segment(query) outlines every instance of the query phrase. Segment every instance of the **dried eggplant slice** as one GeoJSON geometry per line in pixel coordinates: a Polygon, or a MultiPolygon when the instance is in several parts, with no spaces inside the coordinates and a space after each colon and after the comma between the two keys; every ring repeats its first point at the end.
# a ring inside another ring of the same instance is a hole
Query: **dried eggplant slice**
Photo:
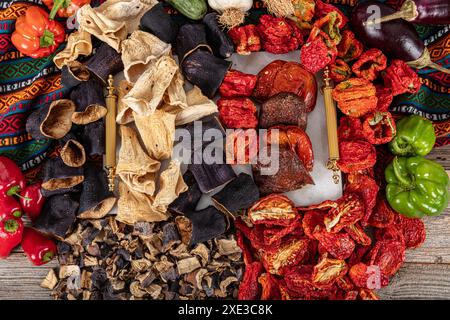
{"type": "Polygon", "coordinates": [[[53,102],[40,109],[33,112],[27,119],[26,128],[27,132],[36,140],[51,139],[61,139],[72,129],[72,122],[71,118],[76,108],[75,104],[71,101],[66,99],[62,99],[53,102]]]}
{"type": "Polygon", "coordinates": [[[80,137],[81,141],[85,148],[87,155],[92,156],[103,155],[105,152],[105,124],[103,119],[90,123],[84,126],[83,127],[80,133],[80,137]]]}
{"type": "Polygon", "coordinates": [[[83,145],[79,142],[78,142],[76,137],[73,133],[69,133],[63,138],[59,142],[61,147],[60,154],[62,160],[67,166],[72,167],[80,167],[84,165],[86,161],[86,154],[83,145]]]}
{"type": "Polygon", "coordinates": [[[179,214],[183,214],[186,212],[195,210],[198,202],[202,196],[202,192],[201,192],[198,184],[195,180],[193,175],[189,170],[183,175],[183,179],[188,186],[188,190],[185,192],[180,194],[178,198],[169,205],[169,211],[179,214]]]}
{"type": "Polygon", "coordinates": [[[84,180],[83,171],[83,167],[77,168],[69,167],[63,162],[61,158],[48,159],[44,166],[43,171],[44,178],[43,179],[42,188],[51,191],[55,191],[55,190],[71,188],[83,182],[84,180]]]}
{"type": "Polygon", "coordinates": [[[221,211],[234,217],[238,214],[239,210],[247,209],[258,200],[260,196],[258,188],[250,175],[241,172],[238,177],[225,186],[225,188],[213,196],[212,199],[217,208],[221,211]]]}
{"type": "Polygon", "coordinates": [[[185,216],[190,220],[192,227],[192,231],[189,244],[194,245],[198,243],[202,243],[220,236],[226,231],[227,227],[227,220],[225,216],[218,210],[214,206],[210,206],[206,208],[206,209],[185,214],[185,216]]]}
{"type": "Polygon", "coordinates": [[[180,61],[183,61],[191,54],[197,49],[202,48],[211,51],[206,38],[206,30],[205,25],[201,24],[184,24],[179,30],[176,40],[176,52],[180,61]]]}
{"type": "Polygon", "coordinates": [[[215,55],[221,57],[225,59],[230,58],[234,51],[234,46],[232,41],[219,25],[218,22],[218,13],[209,13],[203,18],[203,22],[206,26],[206,30],[207,40],[209,44],[211,44],[215,55]]]}
{"type": "Polygon", "coordinates": [[[80,199],[80,206],[78,212],[78,218],[85,219],[98,219],[102,218],[108,214],[114,206],[116,199],[108,187],[108,182],[106,174],[101,167],[90,162],[84,169],[85,180],[82,186],[82,191],[80,199]]]}
{"type": "Polygon", "coordinates": [[[217,57],[208,51],[203,49],[198,49],[187,57],[184,60],[181,65],[183,73],[187,80],[200,88],[205,95],[210,98],[214,97],[232,63],[217,57]]]}
{"type": "Polygon", "coordinates": [[[90,80],[83,82],[72,90],[70,97],[77,107],[76,112],[73,113],[72,118],[73,123],[80,125],[85,125],[99,120],[105,116],[107,112],[106,103],[104,98],[102,85],[96,79],[90,79],[90,80]]]}
{"type": "Polygon", "coordinates": [[[114,75],[124,70],[124,66],[120,54],[113,48],[106,43],[102,43],[95,53],[87,60],[85,64],[86,68],[105,84],[106,84],[109,75],[114,75]]]}
{"type": "Polygon", "coordinates": [[[58,195],[48,198],[43,208],[42,213],[34,223],[33,227],[43,233],[49,235],[60,238],[63,238],[69,230],[76,219],[76,214],[78,207],[78,202],[72,199],[70,195],[66,194],[62,195],[58,195]]]}
{"type": "Polygon", "coordinates": [[[204,193],[208,193],[212,191],[222,185],[230,181],[236,177],[236,176],[232,168],[229,164],[190,164],[189,169],[194,176],[199,186],[200,190],[204,193]]]}
{"type": "Polygon", "coordinates": [[[65,89],[70,89],[80,84],[81,82],[89,80],[90,76],[90,72],[81,62],[77,61],[71,61],[67,63],[69,64],[63,66],[61,70],[61,84],[65,89]]]}
{"type": "Polygon", "coordinates": [[[63,188],[54,190],[50,190],[52,191],[42,188],[41,189],[41,194],[46,198],[52,197],[57,195],[66,194],[79,194],[81,191],[81,184],[79,184],[69,188],[63,188]]]}
{"type": "Polygon", "coordinates": [[[165,11],[162,3],[158,3],[158,4],[154,6],[148,11],[144,14],[140,21],[140,28],[145,31],[153,34],[163,41],[167,43],[173,43],[177,37],[178,31],[178,26],[172,19],[169,14],[165,11]]]}
{"type": "Polygon", "coordinates": [[[193,142],[198,141],[202,141],[201,150],[203,150],[205,145],[210,143],[208,142],[204,142],[203,136],[207,130],[215,130],[222,133],[222,139],[225,135],[225,130],[222,125],[219,119],[215,116],[208,116],[199,120],[194,123],[191,123],[183,127],[189,132],[189,136],[191,137],[191,144],[195,150],[193,151],[198,151],[199,147],[193,142]],[[195,130],[197,122],[201,122],[201,132],[196,130],[195,130]]]}

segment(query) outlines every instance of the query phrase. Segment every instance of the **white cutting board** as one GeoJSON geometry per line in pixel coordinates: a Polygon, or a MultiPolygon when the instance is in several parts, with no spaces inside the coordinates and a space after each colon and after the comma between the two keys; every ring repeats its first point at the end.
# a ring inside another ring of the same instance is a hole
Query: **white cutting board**
{"type": "MultiPolygon", "coordinates": [[[[312,175],[315,185],[309,185],[297,190],[285,194],[297,205],[304,206],[319,203],[325,200],[335,200],[342,196],[342,183],[334,184],[332,177],[332,171],[328,170],[326,166],[328,159],[328,143],[325,110],[323,96],[320,89],[322,85],[321,77],[317,75],[319,89],[316,107],[308,116],[307,132],[312,142],[315,159],[312,175]]],[[[231,59],[233,63],[232,68],[250,74],[258,74],[266,65],[275,60],[280,60],[300,62],[300,52],[296,51],[282,55],[276,55],[264,52],[255,53],[245,56],[234,54],[231,59]]],[[[209,200],[212,194],[203,196],[199,203],[197,208],[202,209],[213,203],[209,200]]],[[[245,172],[251,175],[251,167],[248,165],[233,166],[236,173],[245,172]]],[[[220,188],[213,193],[219,192],[220,188]]]]}

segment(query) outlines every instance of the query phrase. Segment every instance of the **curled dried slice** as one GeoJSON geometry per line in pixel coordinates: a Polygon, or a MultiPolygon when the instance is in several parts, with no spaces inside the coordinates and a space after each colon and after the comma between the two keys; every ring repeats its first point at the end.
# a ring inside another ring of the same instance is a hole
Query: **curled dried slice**
{"type": "Polygon", "coordinates": [[[324,223],[327,231],[329,232],[336,233],[340,231],[344,228],[353,225],[361,219],[364,215],[364,205],[361,199],[357,194],[351,193],[347,193],[341,198],[337,201],[338,205],[336,208],[332,208],[324,218],[324,223]]]}
{"type": "Polygon", "coordinates": [[[313,282],[319,285],[330,285],[334,283],[339,279],[344,277],[348,270],[348,266],[344,260],[332,259],[327,257],[327,255],[322,256],[317,265],[315,265],[312,277],[313,282]]]}
{"type": "Polygon", "coordinates": [[[281,275],[287,270],[289,270],[298,265],[304,262],[308,257],[309,244],[310,240],[308,239],[291,239],[284,242],[278,247],[274,247],[267,250],[262,253],[262,257],[264,265],[267,271],[272,274],[281,275]]]}
{"type": "Polygon", "coordinates": [[[248,215],[252,223],[257,224],[276,225],[280,225],[284,226],[288,225],[295,219],[298,214],[294,204],[290,199],[285,196],[276,194],[272,194],[261,199],[251,207],[250,207],[248,211],[248,215]]]}
{"type": "Polygon", "coordinates": [[[60,140],[60,144],[62,147],[60,154],[61,158],[66,165],[70,167],[80,167],[84,165],[86,161],[86,154],[83,145],[79,142],[77,140],[74,134],[68,133],[64,138],[60,140]]]}

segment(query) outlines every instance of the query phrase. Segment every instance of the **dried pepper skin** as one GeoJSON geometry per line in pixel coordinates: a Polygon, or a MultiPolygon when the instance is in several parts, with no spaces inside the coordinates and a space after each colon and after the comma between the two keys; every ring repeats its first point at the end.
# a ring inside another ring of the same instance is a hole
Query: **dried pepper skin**
{"type": "Polygon", "coordinates": [[[293,222],[297,218],[298,214],[297,210],[294,204],[290,199],[285,196],[278,194],[272,194],[260,199],[258,202],[248,209],[248,214],[250,221],[254,224],[263,224],[267,226],[279,225],[280,226],[287,226],[293,222]]]}
{"type": "Polygon", "coordinates": [[[362,43],[356,39],[355,35],[352,31],[348,30],[344,30],[342,33],[342,37],[341,41],[338,45],[337,50],[338,48],[338,57],[342,58],[346,62],[348,62],[356,59],[362,54],[364,49],[362,43]]]}
{"type": "Polygon", "coordinates": [[[314,27],[319,29],[326,33],[332,41],[335,46],[341,41],[342,37],[340,31],[340,25],[342,21],[342,16],[336,11],[331,11],[319,19],[314,22],[314,27]]]}
{"type": "Polygon", "coordinates": [[[227,73],[219,89],[220,96],[224,98],[249,97],[252,95],[257,80],[257,76],[251,74],[247,74],[236,70],[231,70],[227,72],[227,73]]]}
{"type": "Polygon", "coordinates": [[[315,230],[313,234],[314,236],[324,248],[324,249],[334,257],[338,259],[344,260],[348,258],[352,253],[355,248],[355,244],[348,234],[344,233],[330,233],[320,227],[315,230]]]}
{"type": "Polygon", "coordinates": [[[328,65],[334,62],[337,56],[337,48],[332,39],[324,32],[318,28],[313,28],[307,41],[301,48],[301,63],[306,69],[312,73],[315,73],[321,70],[328,65]]]}
{"type": "Polygon", "coordinates": [[[418,74],[402,60],[394,59],[382,75],[384,83],[384,86],[391,89],[393,95],[396,96],[405,93],[416,93],[420,90],[421,85],[418,74]]]}
{"type": "Polygon", "coordinates": [[[262,41],[262,45],[265,51],[276,54],[283,54],[298,49],[299,46],[303,44],[303,36],[300,29],[295,24],[293,21],[287,19],[274,17],[267,14],[261,16],[257,29],[260,35],[262,41]]]}
{"type": "Polygon", "coordinates": [[[335,283],[339,279],[343,278],[347,274],[348,268],[347,264],[344,260],[332,259],[327,257],[325,254],[314,267],[312,276],[312,280],[315,284],[322,285],[331,285],[335,283]]]}
{"type": "Polygon", "coordinates": [[[376,95],[378,99],[377,104],[376,110],[380,112],[386,112],[388,111],[391,104],[392,104],[393,98],[394,97],[390,88],[387,88],[380,85],[375,85],[376,89],[376,95]]]}
{"type": "Polygon", "coordinates": [[[351,78],[348,80],[342,82],[335,87],[332,92],[333,98],[337,103],[340,110],[346,115],[354,117],[360,117],[376,109],[378,100],[376,96],[376,90],[374,85],[365,79],[357,78],[351,78]]]}
{"type": "Polygon", "coordinates": [[[365,209],[365,213],[361,221],[362,226],[366,226],[373,212],[373,208],[376,206],[377,196],[379,191],[379,187],[375,180],[367,174],[356,173],[352,173],[347,176],[347,184],[345,188],[345,192],[352,192],[358,194],[363,200],[365,209]]]}
{"type": "Polygon", "coordinates": [[[335,6],[331,4],[327,3],[324,2],[320,0],[316,0],[315,3],[316,3],[315,18],[319,18],[319,19],[325,16],[331,12],[333,12],[337,13],[340,17],[340,21],[338,26],[342,29],[347,23],[348,22],[348,18],[335,6]]]}
{"type": "Polygon", "coordinates": [[[235,45],[237,53],[241,55],[248,55],[253,52],[257,52],[261,50],[261,39],[258,33],[256,25],[249,24],[244,26],[235,27],[229,30],[228,34],[232,40],[235,45]]]}
{"type": "Polygon", "coordinates": [[[338,206],[329,210],[324,219],[324,222],[327,232],[336,233],[340,232],[343,229],[354,224],[363,218],[365,211],[365,206],[360,196],[354,193],[345,193],[344,196],[337,200],[338,206]]]}
{"type": "Polygon", "coordinates": [[[340,141],[339,146],[340,154],[340,158],[338,162],[338,168],[345,173],[350,173],[362,170],[371,168],[375,165],[376,161],[376,151],[374,146],[369,143],[365,141],[359,140],[353,141],[340,141]]]}
{"type": "Polygon", "coordinates": [[[352,70],[358,77],[369,81],[373,81],[379,76],[380,72],[386,69],[387,63],[387,57],[378,49],[373,48],[368,50],[361,54],[357,61],[352,65],[352,70]]]}
{"type": "Polygon", "coordinates": [[[366,117],[363,124],[363,131],[368,141],[373,144],[376,145],[389,143],[395,137],[396,133],[396,126],[395,121],[393,117],[390,112],[376,112],[372,114],[370,114],[366,117]]]}
{"type": "Polygon", "coordinates": [[[250,99],[246,98],[220,98],[217,103],[219,111],[219,117],[222,122],[227,128],[236,129],[247,129],[256,128],[258,121],[256,114],[257,110],[255,105],[250,99]]]}
{"type": "Polygon", "coordinates": [[[363,126],[360,118],[355,117],[344,116],[340,118],[340,124],[338,130],[338,135],[339,141],[348,140],[366,140],[363,131],[363,126]]]}
{"type": "Polygon", "coordinates": [[[351,76],[352,75],[352,71],[350,67],[344,60],[340,59],[336,59],[336,61],[330,65],[330,78],[336,83],[340,83],[340,82],[348,80],[351,76]]]}
{"type": "Polygon", "coordinates": [[[377,198],[377,202],[372,214],[368,222],[370,226],[378,228],[386,228],[394,222],[394,218],[396,214],[394,210],[390,207],[385,197],[380,193],[377,198]]]}
{"type": "Polygon", "coordinates": [[[395,220],[395,224],[400,231],[401,229],[404,239],[406,248],[416,248],[423,244],[426,240],[426,236],[425,225],[421,219],[412,219],[396,213],[395,220]]]}
{"type": "Polygon", "coordinates": [[[386,276],[389,277],[395,274],[399,270],[405,259],[405,244],[402,242],[394,240],[382,240],[378,241],[369,253],[370,259],[369,261],[370,265],[375,265],[379,266],[381,273],[386,276]]]}
{"type": "Polygon", "coordinates": [[[289,18],[293,19],[302,30],[308,30],[312,28],[312,21],[314,17],[315,5],[315,0],[291,0],[294,8],[294,17],[289,18]]]}
{"type": "Polygon", "coordinates": [[[261,289],[258,282],[258,277],[262,274],[263,268],[262,264],[259,262],[254,262],[246,266],[243,278],[239,288],[238,297],[239,300],[255,300],[259,299],[261,293],[261,289]]]}

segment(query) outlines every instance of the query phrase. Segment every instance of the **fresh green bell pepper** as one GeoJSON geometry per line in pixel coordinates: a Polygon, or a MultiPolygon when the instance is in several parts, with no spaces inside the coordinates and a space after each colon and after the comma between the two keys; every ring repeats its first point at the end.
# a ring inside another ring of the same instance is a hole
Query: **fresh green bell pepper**
{"type": "Polygon", "coordinates": [[[389,147],[392,153],[399,156],[425,156],[431,151],[436,141],[436,134],[432,122],[424,118],[417,115],[413,115],[406,117],[397,122],[397,133],[393,140],[389,143],[389,147]]]}
{"type": "Polygon", "coordinates": [[[420,218],[426,215],[438,215],[446,209],[449,203],[449,191],[450,179],[443,167],[434,161],[428,160],[422,157],[395,157],[385,170],[385,177],[387,182],[386,191],[386,196],[389,203],[394,210],[410,218],[420,218]]]}

